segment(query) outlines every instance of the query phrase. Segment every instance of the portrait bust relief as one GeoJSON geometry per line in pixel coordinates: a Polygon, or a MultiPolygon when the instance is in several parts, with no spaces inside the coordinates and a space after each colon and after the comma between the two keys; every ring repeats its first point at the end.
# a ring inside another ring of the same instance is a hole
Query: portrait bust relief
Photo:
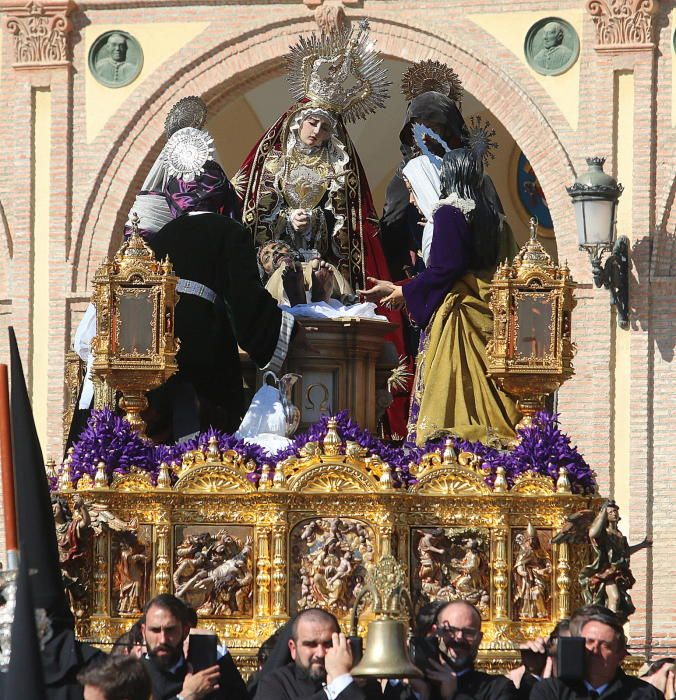
{"type": "Polygon", "coordinates": [[[532,26],[526,36],[524,50],[529,65],[537,72],[543,75],[560,75],[569,69],[577,60],[579,53],[579,39],[574,27],[561,18],[549,17],[539,21],[532,26]]]}
{"type": "Polygon", "coordinates": [[[139,42],[127,32],[119,30],[104,32],[96,39],[89,52],[89,68],[98,82],[108,87],[116,88],[128,85],[139,75],[143,64],[143,53],[139,42]]]}

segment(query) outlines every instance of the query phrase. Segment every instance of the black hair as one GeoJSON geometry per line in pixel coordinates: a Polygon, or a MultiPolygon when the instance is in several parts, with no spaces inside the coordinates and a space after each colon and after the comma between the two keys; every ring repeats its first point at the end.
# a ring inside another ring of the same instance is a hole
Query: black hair
{"type": "Polygon", "coordinates": [[[598,605],[592,605],[583,606],[583,607],[575,611],[571,617],[570,624],[570,630],[574,636],[584,636],[582,633],[584,626],[591,621],[599,622],[612,628],[615,632],[616,638],[619,643],[621,648],[626,650],[627,642],[622,623],[618,615],[608,608],[598,605]]]}
{"type": "Polygon", "coordinates": [[[422,637],[427,636],[436,621],[437,615],[441,607],[443,607],[445,603],[444,601],[432,601],[423,605],[416,616],[414,632],[415,636],[422,637]]]}
{"type": "Polygon", "coordinates": [[[186,615],[188,620],[188,624],[189,624],[191,628],[196,628],[198,625],[198,616],[196,610],[192,607],[186,604],[186,615]]]}
{"type": "Polygon", "coordinates": [[[291,637],[296,643],[298,639],[297,635],[298,631],[298,623],[304,618],[313,618],[325,622],[331,622],[336,632],[340,632],[340,626],[336,617],[331,613],[320,608],[309,608],[299,613],[293,621],[291,632],[291,637]]]}
{"type": "Polygon", "coordinates": [[[570,619],[565,618],[559,621],[558,621],[548,637],[545,645],[548,651],[552,651],[563,633],[565,632],[569,632],[570,628],[570,619]]]}
{"type": "Polygon", "coordinates": [[[157,607],[169,611],[183,626],[189,626],[191,620],[187,605],[181,600],[175,596],[170,594],[160,594],[152,599],[143,607],[144,617],[152,607],[157,607]]]}
{"type": "Polygon", "coordinates": [[[72,512],[68,502],[64,497],[52,493],[50,500],[52,505],[58,503],[62,511],[64,519],[68,521],[72,520],[72,512]]]}
{"type": "Polygon", "coordinates": [[[257,659],[260,666],[265,663],[269,657],[270,653],[275,646],[278,640],[280,632],[276,631],[263,642],[259,648],[257,655],[257,659]]]}
{"type": "Polygon", "coordinates": [[[129,653],[134,646],[143,645],[144,641],[141,626],[143,622],[143,618],[134,623],[129,630],[121,635],[113,644],[111,655],[125,655],[129,653]]]}
{"type": "Polygon", "coordinates": [[[468,223],[471,232],[472,248],[472,258],[469,266],[476,271],[494,267],[498,261],[500,218],[496,209],[489,201],[484,182],[483,166],[470,149],[460,148],[449,151],[443,158],[441,170],[441,180],[442,198],[448,197],[452,193],[456,193],[463,198],[475,201],[475,208],[471,213],[468,223]]]}
{"type": "Polygon", "coordinates": [[[78,675],[79,684],[93,686],[100,690],[107,700],[148,700],[152,692],[151,681],[142,661],[134,656],[112,655],[105,658],[102,662],[92,665],[78,675]]]}

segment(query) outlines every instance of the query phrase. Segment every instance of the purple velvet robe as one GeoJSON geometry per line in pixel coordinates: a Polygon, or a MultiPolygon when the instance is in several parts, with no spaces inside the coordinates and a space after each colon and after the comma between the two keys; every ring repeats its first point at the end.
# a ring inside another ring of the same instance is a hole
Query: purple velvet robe
{"type": "Polygon", "coordinates": [[[449,205],[444,205],[435,212],[433,218],[434,230],[427,268],[409,281],[404,282],[402,289],[409,315],[418,326],[425,328],[436,311],[456,281],[466,273],[469,268],[471,259],[471,247],[470,232],[463,213],[458,209],[449,205]]]}

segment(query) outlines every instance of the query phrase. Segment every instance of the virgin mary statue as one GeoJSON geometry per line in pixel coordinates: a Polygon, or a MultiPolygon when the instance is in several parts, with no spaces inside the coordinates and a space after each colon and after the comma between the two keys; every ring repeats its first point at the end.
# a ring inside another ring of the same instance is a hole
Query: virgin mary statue
{"type": "MultiPolygon", "coordinates": [[[[368,32],[368,23],[365,19],[356,28],[302,38],[291,49],[288,59],[289,84],[296,103],[269,128],[250,152],[233,181],[242,199],[242,222],[250,231],[258,249],[272,241],[280,241],[290,247],[297,260],[306,263],[319,258],[331,264],[334,274],[340,273],[351,289],[365,288],[368,276],[390,278],[382,248],[372,198],[364,170],[344,124],[362,118],[382,107],[387,96],[386,72],[368,32]]],[[[341,284],[341,293],[347,288],[341,284]]]]}

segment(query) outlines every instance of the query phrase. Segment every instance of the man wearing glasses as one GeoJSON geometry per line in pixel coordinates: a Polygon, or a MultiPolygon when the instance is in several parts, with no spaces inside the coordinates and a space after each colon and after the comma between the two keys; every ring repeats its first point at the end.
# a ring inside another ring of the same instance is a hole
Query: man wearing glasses
{"type": "Polygon", "coordinates": [[[412,680],[410,688],[417,700],[512,700],[516,700],[517,692],[511,680],[504,676],[488,674],[475,669],[474,664],[482,637],[480,612],[472,605],[463,601],[452,601],[439,609],[433,629],[439,639],[439,653],[437,658],[429,658],[426,665],[424,681],[412,680]]]}

